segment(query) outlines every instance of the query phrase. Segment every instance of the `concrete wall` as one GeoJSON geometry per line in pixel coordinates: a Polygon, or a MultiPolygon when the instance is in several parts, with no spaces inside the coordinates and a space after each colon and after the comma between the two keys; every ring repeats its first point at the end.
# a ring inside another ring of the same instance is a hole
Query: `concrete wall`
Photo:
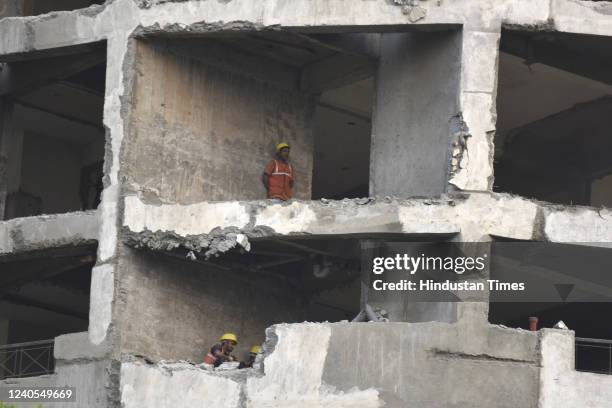
{"type": "Polygon", "coordinates": [[[117,267],[120,272],[120,301],[115,321],[121,336],[121,352],[144,355],[151,359],[186,360],[200,362],[211,347],[224,332],[233,332],[238,335],[240,343],[236,351],[236,356],[242,358],[244,353],[253,345],[262,343],[265,338],[265,329],[273,323],[303,321],[306,310],[299,303],[299,296],[290,290],[280,291],[276,282],[268,282],[259,274],[256,279],[240,278],[237,274],[208,268],[193,262],[176,260],[147,252],[137,252],[125,249],[117,267]]]}
{"type": "Polygon", "coordinates": [[[370,194],[376,196],[395,196],[402,197],[425,196],[436,196],[446,191],[446,183],[449,177],[449,165],[448,160],[454,116],[459,114],[459,90],[461,66],[461,31],[448,32],[387,34],[381,36],[380,62],[376,80],[376,96],[374,104],[370,174],[370,194]]]}
{"type": "Polygon", "coordinates": [[[292,160],[296,177],[295,197],[310,198],[311,191],[313,139],[310,131],[311,103],[306,95],[282,88],[272,82],[254,78],[246,74],[211,66],[191,58],[176,55],[172,47],[161,43],[137,42],[136,75],[130,126],[130,135],[125,146],[124,168],[129,187],[154,196],[165,202],[190,203],[207,200],[263,199],[267,195],[260,179],[265,165],[273,157],[275,144],[287,140],[292,146],[292,160]]]}
{"type": "Polygon", "coordinates": [[[600,408],[609,407],[612,400],[612,376],[608,375],[580,372],[575,371],[575,341],[574,332],[548,329],[543,329],[540,334],[541,338],[541,363],[539,408],[565,407],[570,408],[600,408]]]}
{"type": "MultiPolygon", "coordinates": [[[[115,364],[108,357],[108,349],[107,345],[95,347],[89,343],[86,332],[60,336],[55,339],[54,355],[56,362],[54,374],[34,377],[0,380],[0,387],[10,386],[17,387],[74,387],[76,394],[76,401],[47,403],[42,405],[62,408],[78,407],[99,408],[109,408],[113,400],[113,391],[108,388],[113,378],[115,364]]],[[[40,408],[40,402],[31,403],[19,403],[18,408],[40,408]]]]}
{"type": "Polygon", "coordinates": [[[257,373],[242,375],[217,375],[185,365],[151,365],[129,362],[122,363],[121,398],[126,407],[137,407],[141,401],[165,401],[168,405],[188,403],[196,394],[219,407],[239,407],[236,395],[250,408],[273,407],[394,408],[417,407],[439,408],[460,407],[472,408],[493,407],[538,407],[538,339],[535,333],[486,325],[466,326],[432,323],[408,324],[404,323],[306,324],[279,325],[269,328],[263,377],[257,373]],[[218,400],[216,390],[219,386],[228,391],[226,398],[218,400]],[[186,389],[186,384],[192,384],[193,388],[186,389]]]}

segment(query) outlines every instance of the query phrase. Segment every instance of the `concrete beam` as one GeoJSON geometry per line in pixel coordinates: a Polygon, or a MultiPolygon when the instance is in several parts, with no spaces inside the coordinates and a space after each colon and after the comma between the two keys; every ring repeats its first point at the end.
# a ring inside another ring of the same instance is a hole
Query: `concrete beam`
{"type": "Polygon", "coordinates": [[[22,252],[89,243],[98,239],[98,216],[97,211],[88,211],[54,215],[47,215],[14,219],[0,222],[0,256],[22,252]]]}
{"type": "Polygon", "coordinates": [[[516,197],[500,194],[483,193],[466,196],[446,197],[439,200],[417,199],[412,200],[366,201],[352,200],[323,202],[317,201],[292,201],[288,203],[271,205],[264,201],[203,203],[188,205],[169,205],[147,204],[136,196],[131,196],[124,199],[125,210],[124,227],[133,232],[160,231],[172,232],[181,236],[207,234],[216,228],[236,228],[247,233],[256,228],[264,228],[272,234],[349,235],[359,235],[364,236],[396,234],[432,236],[448,236],[460,234],[458,239],[480,241],[492,235],[525,240],[533,239],[538,207],[536,203],[516,197]]]}
{"type": "Polygon", "coordinates": [[[550,66],[612,86],[612,65],[594,55],[584,52],[572,50],[551,40],[546,36],[539,36],[532,33],[518,33],[511,31],[506,31],[502,36],[500,46],[501,51],[524,59],[527,64],[541,63],[550,66]]]}

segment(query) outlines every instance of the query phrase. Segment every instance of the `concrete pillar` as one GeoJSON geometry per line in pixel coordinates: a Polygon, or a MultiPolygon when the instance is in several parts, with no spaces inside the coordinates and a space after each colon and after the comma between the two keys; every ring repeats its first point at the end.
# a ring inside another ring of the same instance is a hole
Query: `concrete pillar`
{"type": "Polygon", "coordinates": [[[394,196],[401,197],[424,196],[436,196],[446,191],[449,169],[448,161],[452,120],[459,112],[460,73],[461,65],[461,31],[446,31],[442,32],[382,34],[380,45],[380,62],[377,74],[375,105],[373,111],[373,127],[370,172],[370,194],[374,196],[394,196]]]}

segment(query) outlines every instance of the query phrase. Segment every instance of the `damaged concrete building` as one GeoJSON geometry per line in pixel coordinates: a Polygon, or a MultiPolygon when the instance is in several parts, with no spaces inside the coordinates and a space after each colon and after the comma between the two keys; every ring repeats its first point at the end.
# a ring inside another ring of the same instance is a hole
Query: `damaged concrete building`
{"type": "MultiPolygon", "coordinates": [[[[612,237],[612,75],[612,1],[567,0],[0,0],[0,351],[0,387],[75,387],[77,401],[47,403],[54,407],[450,407],[608,407],[612,405],[610,302],[558,304],[495,304],[479,296],[455,302],[411,302],[409,293],[376,292],[365,283],[362,253],[378,241],[425,243],[478,243],[493,260],[485,273],[465,277],[477,281],[494,276],[493,264],[520,265],[524,254],[496,255],[496,242],[540,243],[605,257],[612,237]],[[266,200],[260,176],[278,141],[289,141],[297,180],[295,198],[279,205],[266,200]],[[264,344],[261,365],[255,369],[221,372],[199,365],[210,346],[227,330],[240,334],[239,354],[254,344],[264,344]],[[604,348],[603,367],[580,367],[576,344],[589,340],[604,348]],[[540,316],[541,330],[525,330],[528,316],[540,316]],[[557,320],[564,320],[572,330],[552,329],[557,320]],[[367,309],[369,322],[351,321],[367,309]]],[[[604,285],[594,283],[591,290],[608,293],[604,285]]]]}

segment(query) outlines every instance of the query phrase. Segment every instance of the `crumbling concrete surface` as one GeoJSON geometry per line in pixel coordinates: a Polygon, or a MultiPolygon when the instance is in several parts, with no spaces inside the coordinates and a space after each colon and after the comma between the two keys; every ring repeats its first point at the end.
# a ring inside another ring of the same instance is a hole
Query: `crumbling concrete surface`
{"type": "Polygon", "coordinates": [[[448,400],[461,407],[536,407],[538,395],[538,339],[536,333],[485,325],[452,325],[441,323],[347,323],[325,324],[304,323],[269,327],[263,373],[249,369],[246,378],[229,374],[221,375],[186,364],[167,365],[161,364],[154,365],[131,361],[122,363],[121,401],[126,408],[140,406],[156,401],[187,406],[208,406],[214,400],[216,407],[247,407],[251,408],[292,407],[358,408],[391,407],[448,407],[448,400]],[[219,389],[224,389],[225,398],[219,399],[219,389]]]}
{"type": "Polygon", "coordinates": [[[235,248],[243,248],[246,252],[250,250],[249,237],[261,237],[274,235],[274,232],[267,228],[263,227],[251,229],[247,231],[234,227],[223,228],[216,228],[206,234],[181,236],[173,232],[167,232],[159,231],[153,232],[146,230],[139,233],[134,233],[126,229],[124,236],[125,243],[132,248],[141,249],[142,248],[155,251],[171,251],[178,248],[182,248],[189,251],[188,258],[195,259],[197,254],[201,254],[206,259],[223,253],[235,248]]]}

